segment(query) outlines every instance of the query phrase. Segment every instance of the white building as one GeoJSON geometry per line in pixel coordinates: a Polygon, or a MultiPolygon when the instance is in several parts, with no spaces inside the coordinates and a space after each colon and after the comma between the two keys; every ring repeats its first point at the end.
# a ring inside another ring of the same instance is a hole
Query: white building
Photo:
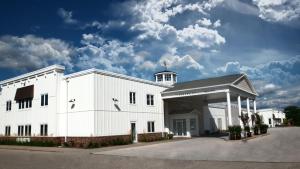
{"type": "Polygon", "coordinates": [[[241,102],[245,100],[248,106],[247,111],[250,115],[250,101],[253,101],[253,108],[256,113],[256,104],[255,100],[257,93],[245,74],[239,74],[186,82],[177,83],[177,74],[170,71],[159,72],[155,74],[155,81],[151,81],[96,69],[91,69],[67,75],[64,75],[64,66],[55,65],[9,79],[0,82],[1,87],[0,98],[0,135],[24,137],[34,136],[69,137],[86,137],[103,136],[132,135],[137,142],[137,134],[170,132],[178,136],[198,136],[206,131],[224,130],[230,125],[237,125],[241,124],[239,117],[241,110],[241,102]],[[226,102],[226,109],[219,107],[215,103],[221,103],[226,102]],[[233,102],[237,102],[237,106],[230,105],[233,102]]]}
{"type": "Polygon", "coordinates": [[[276,127],[276,125],[280,125],[283,124],[283,120],[285,119],[285,113],[280,110],[274,109],[262,109],[258,110],[259,115],[263,118],[262,119],[263,123],[269,125],[269,127],[276,127]]]}

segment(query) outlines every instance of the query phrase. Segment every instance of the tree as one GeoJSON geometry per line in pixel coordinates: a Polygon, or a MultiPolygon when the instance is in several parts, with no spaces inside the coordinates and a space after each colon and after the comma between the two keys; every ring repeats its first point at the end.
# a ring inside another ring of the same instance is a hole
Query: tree
{"type": "Polygon", "coordinates": [[[287,120],[292,122],[292,125],[299,126],[300,126],[300,108],[296,106],[289,106],[284,109],[284,113],[286,114],[286,119],[289,119],[287,120]]]}

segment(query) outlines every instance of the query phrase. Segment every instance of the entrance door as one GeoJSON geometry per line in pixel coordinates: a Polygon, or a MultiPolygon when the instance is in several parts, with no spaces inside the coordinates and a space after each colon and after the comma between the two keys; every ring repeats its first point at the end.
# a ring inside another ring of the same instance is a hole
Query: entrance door
{"type": "Polygon", "coordinates": [[[218,130],[222,130],[222,118],[218,118],[218,130]]]}
{"type": "Polygon", "coordinates": [[[137,136],[136,127],[136,123],[135,122],[131,122],[131,138],[133,142],[137,142],[137,136]]]}
{"type": "Polygon", "coordinates": [[[186,120],[184,119],[174,119],[173,121],[174,133],[175,135],[180,136],[186,136],[186,120]]]}

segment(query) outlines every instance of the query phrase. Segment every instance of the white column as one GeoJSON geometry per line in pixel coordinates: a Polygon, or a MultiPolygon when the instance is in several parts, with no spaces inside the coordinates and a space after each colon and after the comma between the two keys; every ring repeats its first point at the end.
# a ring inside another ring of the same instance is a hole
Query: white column
{"type": "Polygon", "coordinates": [[[256,100],[253,100],[253,105],[254,113],[256,113],[256,100]]]}
{"type": "Polygon", "coordinates": [[[165,74],[162,74],[163,80],[161,81],[165,82],[165,74]]]}
{"type": "Polygon", "coordinates": [[[241,116],[241,99],[239,95],[237,99],[238,103],[238,108],[239,116],[241,116]]]}
{"type": "Polygon", "coordinates": [[[228,121],[230,127],[232,124],[232,119],[231,110],[231,106],[230,93],[228,92],[226,93],[227,97],[227,103],[228,117],[228,121]]]}
{"type": "Polygon", "coordinates": [[[247,113],[250,120],[249,126],[252,126],[252,123],[250,111],[250,101],[248,97],[247,100],[247,113]]]}
{"type": "Polygon", "coordinates": [[[241,117],[242,114],[241,109],[241,97],[239,96],[237,97],[238,105],[238,111],[240,119],[240,125],[242,126],[243,125],[241,117]]]}

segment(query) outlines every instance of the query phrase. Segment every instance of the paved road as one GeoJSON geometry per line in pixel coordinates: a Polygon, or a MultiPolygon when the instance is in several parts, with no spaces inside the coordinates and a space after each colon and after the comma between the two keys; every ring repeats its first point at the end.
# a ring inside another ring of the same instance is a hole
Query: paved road
{"type": "Polygon", "coordinates": [[[145,146],[114,150],[96,153],[97,154],[143,157],[165,159],[188,160],[203,160],[226,161],[244,161],[267,162],[300,162],[300,128],[277,128],[275,129],[270,129],[270,135],[250,140],[246,142],[238,141],[226,141],[216,138],[199,138],[175,142],[145,146]]]}
{"type": "MultiPolygon", "coordinates": [[[[226,169],[256,169],[260,168],[267,169],[300,169],[300,163],[282,163],[260,162],[240,162],[218,161],[208,161],[173,159],[168,159],[148,158],[143,155],[137,157],[133,156],[103,155],[104,154],[95,155],[90,153],[95,152],[109,152],[116,151],[119,149],[125,150],[133,146],[126,146],[97,149],[91,149],[87,150],[83,149],[59,148],[22,147],[14,146],[0,146],[0,169],[79,169],[115,169],[119,168],[126,169],[155,169],[159,168],[176,169],[184,169],[182,168],[191,169],[215,169],[219,168],[226,169]]],[[[151,147],[160,145],[164,147],[170,144],[174,144],[174,142],[151,145],[141,147],[137,147],[134,144],[134,149],[143,149],[148,147],[148,151],[151,147]]],[[[289,144],[296,145],[292,142],[299,142],[299,140],[290,140],[291,142],[281,144],[289,144]]],[[[277,129],[280,133],[291,132],[288,130],[277,129]]],[[[293,132],[299,132],[299,129],[289,129],[293,132]]],[[[180,141],[176,142],[182,144],[186,141],[180,141]]],[[[299,146],[294,148],[294,150],[298,150],[299,146]]],[[[272,138],[268,136],[263,139],[266,139],[272,138]]],[[[289,150],[289,148],[284,148],[284,150],[289,150]]],[[[178,149],[181,151],[184,149],[180,148],[178,149]]],[[[194,141],[193,139],[188,141],[194,141]]],[[[294,153],[294,151],[288,153],[294,153]]],[[[163,156],[161,155],[157,157],[163,156]]]]}

